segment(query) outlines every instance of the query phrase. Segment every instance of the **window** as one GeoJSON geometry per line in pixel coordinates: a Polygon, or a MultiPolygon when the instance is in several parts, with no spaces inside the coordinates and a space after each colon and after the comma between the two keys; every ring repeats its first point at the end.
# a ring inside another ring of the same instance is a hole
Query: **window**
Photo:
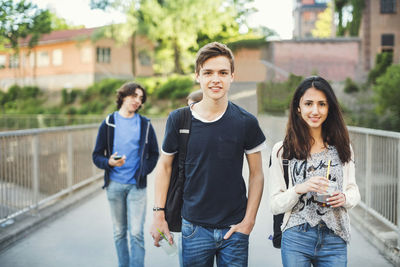
{"type": "Polygon", "coordinates": [[[96,54],[96,59],[98,63],[110,63],[111,59],[111,50],[112,49],[108,48],[97,47],[96,54]]]}
{"type": "Polygon", "coordinates": [[[81,62],[84,63],[91,63],[92,61],[92,51],[91,47],[82,47],[81,50],[81,62]]]}
{"type": "Polygon", "coordinates": [[[381,37],[381,46],[394,46],[394,34],[382,34],[381,37]]]}
{"type": "Polygon", "coordinates": [[[382,14],[391,14],[396,13],[396,0],[381,0],[380,3],[380,10],[382,14]]]}
{"type": "Polygon", "coordinates": [[[10,55],[9,66],[9,68],[18,68],[19,66],[19,55],[10,55]]]}
{"type": "Polygon", "coordinates": [[[0,55],[0,69],[2,69],[6,67],[6,55],[0,55]]]}
{"type": "Polygon", "coordinates": [[[49,53],[46,51],[42,51],[37,53],[37,66],[40,67],[44,67],[49,66],[50,62],[49,57],[49,53]]]}
{"type": "Polygon", "coordinates": [[[62,65],[63,60],[63,56],[62,51],[61,49],[55,49],[54,51],[53,49],[52,58],[52,63],[54,66],[58,66],[62,65]]]}

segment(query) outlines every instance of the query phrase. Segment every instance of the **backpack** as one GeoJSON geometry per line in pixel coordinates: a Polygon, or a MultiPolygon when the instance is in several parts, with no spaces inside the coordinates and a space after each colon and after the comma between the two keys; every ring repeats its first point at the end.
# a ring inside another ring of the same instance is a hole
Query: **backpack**
{"type": "MultiPolygon", "coordinates": [[[[274,234],[268,238],[271,239],[274,247],[280,249],[281,247],[281,241],[282,235],[281,226],[283,222],[284,214],[285,213],[281,213],[273,216],[273,228],[274,234]]],[[[288,174],[288,170],[289,160],[285,159],[282,159],[283,168],[284,172],[284,177],[286,185],[286,188],[288,188],[289,180],[288,174]]],[[[270,161],[269,166],[271,166],[271,158],[270,156],[270,161]]]]}
{"type": "Polygon", "coordinates": [[[178,112],[179,138],[178,142],[179,144],[178,148],[178,152],[175,156],[172,165],[170,181],[165,205],[165,218],[168,224],[169,230],[175,232],[180,232],[182,223],[181,211],[183,203],[183,189],[185,180],[184,167],[185,162],[186,158],[187,144],[189,137],[191,125],[191,112],[189,107],[185,107],[177,110],[178,112]]]}

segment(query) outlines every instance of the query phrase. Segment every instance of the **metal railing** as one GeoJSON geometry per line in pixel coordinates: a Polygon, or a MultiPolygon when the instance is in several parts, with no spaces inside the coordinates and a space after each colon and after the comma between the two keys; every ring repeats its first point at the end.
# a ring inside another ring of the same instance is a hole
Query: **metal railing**
{"type": "Polygon", "coordinates": [[[104,115],[76,115],[54,114],[39,114],[35,115],[25,114],[2,114],[0,117],[0,131],[5,131],[26,129],[41,128],[54,127],[72,125],[78,125],[96,123],[100,123],[104,119],[104,115]]]}
{"type": "Polygon", "coordinates": [[[35,210],[48,203],[84,185],[102,177],[103,171],[96,168],[91,162],[91,154],[97,133],[98,124],[93,125],[76,126],[31,130],[24,130],[0,133],[0,224],[25,212],[35,210]]]}
{"type": "Polygon", "coordinates": [[[399,181],[400,177],[400,133],[380,130],[355,127],[348,127],[349,129],[355,155],[356,169],[356,177],[360,192],[362,201],[359,205],[362,207],[400,235],[400,185],[399,181]]]}

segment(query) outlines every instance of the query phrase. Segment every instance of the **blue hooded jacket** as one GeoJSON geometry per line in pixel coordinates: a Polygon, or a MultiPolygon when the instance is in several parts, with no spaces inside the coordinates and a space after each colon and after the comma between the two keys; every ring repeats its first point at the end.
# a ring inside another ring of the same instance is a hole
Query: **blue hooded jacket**
{"type": "MultiPolygon", "coordinates": [[[[139,154],[141,158],[139,168],[135,175],[136,185],[139,188],[145,188],[147,185],[147,175],[152,172],[156,165],[159,156],[159,152],[157,140],[154,130],[150,122],[150,120],[138,114],[140,119],[141,125],[140,142],[139,140],[140,147],[139,154]]],[[[114,114],[109,114],[99,127],[99,129],[94,150],[92,153],[92,160],[97,167],[105,170],[104,177],[104,184],[103,189],[108,186],[110,181],[109,174],[110,171],[113,167],[108,164],[109,157],[111,156],[113,150],[114,132],[116,126],[115,121],[114,114]]]]}

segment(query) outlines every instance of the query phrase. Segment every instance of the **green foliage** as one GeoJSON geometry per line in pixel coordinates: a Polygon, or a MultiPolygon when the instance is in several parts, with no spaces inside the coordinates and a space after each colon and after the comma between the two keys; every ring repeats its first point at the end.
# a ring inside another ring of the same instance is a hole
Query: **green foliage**
{"type": "Polygon", "coordinates": [[[368,76],[368,84],[375,84],[377,78],[384,74],[387,68],[392,64],[393,60],[393,53],[391,52],[383,52],[376,55],[375,66],[369,73],[368,76]]]}
{"type": "Polygon", "coordinates": [[[350,36],[358,36],[359,32],[360,24],[361,26],[362,13],[365,6],[365,0],[350,0],[351,3],[353,7],[352,14],[352,20],[347,26],[348,31],[350,36]]]}
{"type": "Polygon", "coordinates": [[[232,42],[228,43],[227,45],[233,52],[238,50],[242,48],[256,49],[262,47],[267,46],[268,44],[264,37],[263,38],[251,39],[245,39],[232,42]]]}
{"type": "Polygon", "coordinates": [[[12,0],[0,0],[0,34],[1,40],[12,47],[16,53],[18,52],[21,39],[28,38],[28,46],[31,48],[35,46],[42,34],[51,32],[51,16],[49,10],[42,10],[30,2],[23,0],[15,2],[12,0]]]}
{"type": "MultiPolygon", "coordinates": [[[[127,23],[114,27],[105,34],[112,38],[122,40],[127,40],[136,34],[144,34],[157,44],[156,49],[156,54],[154,58],[154,68],[157,73],[165,74],[176,73],[181,74],[193,71],[193,58],[198,49],[205,44],[212,41],[227,42],[239,36],[239,25],[245,25],[247,15],[255,10],[247,7],[254,0],[147,0],[143,1],[139,0],[91,0],[91,7],[106,10],[118,10],[126,13],[127,17],[127,23]]],[[[135,50],[134,45],[131,50],[135,50]]]]}
{"type": "Polygon", "coordinates": [[[166,82],[159,87],[156,91],[156,96],[160,99],[177,99],[186,97],[191,91],[193,89],[194,83],[192,79],[190,77],[186,76],[173,76],[166,82]]]}
{"type": "Polygon", "coordinates": [[[345,81],[344,92],[349,94],[354,93],[360,91],[360,89],[358,85],[350,78],[348,76],[345,81]]]}
{"type": "Polygon", "coordinates": [[[69,90],[65,88],[64,87],[61,91],[62,103],[62,105],[68,105],[74,103],[76,99],[80,94],[80,90],[76,89],[69,90]]]}
{"type": "Polygon", "coordinates": [[[41,106],[44,101],[43,94],[38,87],[34,86],[27,86],[21,87],[18,85],[12,85],[6,93],[0,94],[0,98],[3,108],[3,112],[11,114],[37,114],[42,113],[45,111],[41,106]]]}
{"type": "Polygon", "coordinates": [[[359,30],[361,23],[362,16],[362,12],[365,6],[365,0],[335,0],[335,10],[338,15],[337,36],[345,36],[347,32],[351,36],[358,36],[359,30]],[[344,17],[343,13],[346,7],[351,6],[351,20],[344,23],[343,19],[344,17]]]}
{"type": "Polygon", "coordinates": [[[388,67],[384,75],[380,76],[376,81],[376,84],[373,89],[375,93],[378,106],[378,110],[380,114],[382,114],[387,111],[392,113],[399,117],[400,117],[400,107],[399,103],[400,95],[400,64],[396,64],[388,67]]]}
{"type": "Polygon", "coordinates": [[[282,82],[271,82],[259,83],[257,87],[257,92],[260,112],[279,113],[284,113],[289,107],[290,102],[294,92],[297,87],[300,83],[302,81],[303,77],[291,74],[286,81],[282,82]]]}

